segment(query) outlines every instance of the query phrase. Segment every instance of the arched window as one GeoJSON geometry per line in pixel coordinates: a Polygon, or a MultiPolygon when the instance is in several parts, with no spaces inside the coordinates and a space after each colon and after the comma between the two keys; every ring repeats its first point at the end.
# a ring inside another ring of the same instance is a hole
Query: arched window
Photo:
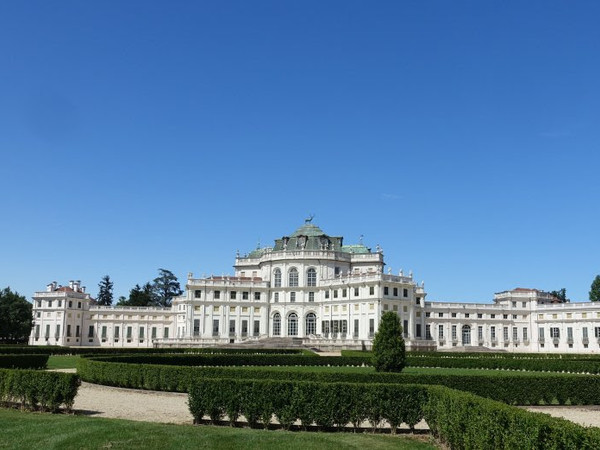
{"type": "Polygon", "coordinates": [[[469,325],[464,325],[462,328],[462,344],[463,346],[470,345],[471,343],[471,329],[469,325]]]}
{"type": "Polygon", "coordinates": [[[297,287],[299,278],[298,276],[298,272],[296,268],[293,268],[289,270],[288,277],[288,286],[291,287],[297,287]]]}
{"type": "Polygon", "coordinates": [[[316,334],[316,316],[314,313],[310,313],[306,315],[305,322],[305,335],[312,335],[316,334]]]}
{"type": "Polygon", "coordinates": [[[275,269],[273,275],[274,283],[274,287],[281,287],[281,270],[279,269],[275,269]]]}
{"type": "Polygon", "coordinates": [[[298,334],[298,317],[296,313],[290,313],[288,316],[288,336],[297,336],[298,334]]]}
{"type": "Polygon", "coordinates": [[[273,317],[272,325],[273,329],[273,336],[280,336],[281,334],[281,317],[279,313],[275,313],[273,317]]]}
{"type": "Polygon", "coordinates": [[[315,269],[313,268],[309,268],[307,272],[307,286],[311,287],[317,285],[317,274],[315,269]]]}

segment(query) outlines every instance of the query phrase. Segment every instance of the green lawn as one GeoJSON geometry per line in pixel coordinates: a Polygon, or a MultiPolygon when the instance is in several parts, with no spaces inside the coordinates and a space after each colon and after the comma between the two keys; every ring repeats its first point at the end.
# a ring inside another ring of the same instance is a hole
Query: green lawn
{"type": "Polygon", "coordinates": [[[22,449],[27,448],[61,449],[90,449],[103,448],[144,449],[185,448],[236,449],[317,449],[321,450],[347,448],[366,449],[437,449],[433,444],[401,435],[397,436],[366,433],[362,434],[346,433],[294,432],[255,430],[241,428],[158,424],[123,420],[94,418],[79,416],[43,414],[14,410],[0,409],[0,423],[2,423],[2,438],[0,442],[0,448],[22,449]]]}
{"type": "Polygon", "coordinates": [[[77,355],[51,355],[48,360],[47,369],[61,369],[76,368],[77,361],[81,358],[77,355]]]}

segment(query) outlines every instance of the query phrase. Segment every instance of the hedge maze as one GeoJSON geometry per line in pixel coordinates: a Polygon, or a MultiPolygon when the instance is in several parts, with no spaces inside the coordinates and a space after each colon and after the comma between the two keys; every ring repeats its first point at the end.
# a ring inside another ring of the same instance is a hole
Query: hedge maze
{"type": "MultiPolygon", "coordinates": [[[[325,357],[299,351],[265,351],[230,349],[208,349],[130,352],[122,354],[104,349],[87,349],[78,362],[78,374],[63,379],[61,374],[19,369],[0,369],[0,393],[2,400],[54,411],[61,405],[70,408],[80,379],[93,383],[130,388],[182,392],[189,393],[188,405],[196,423],[230,424],[236,426],[334,431],[383,430],[395,433],[402,423],[411,429],[424,418],[439,443],[454,449],[489,448],[523,449],[540,448],[600,449],[600,428],[586,428],[564,420],[520,409],[515,405],[561,404],[600,404],[600,357],[572,356],[482,354],[413,353],[406,356],[409,367],[432,367],[441,369],[412,370],[401,373],[379,373],[372,370],[370,356],[349,352],[341,357],[325,357]],[[455,375],[447,372],[442,368],[485,369],[491,370],[455,375]],[[21,386],[30,386],[28,391],[21,386]]],[[[32,351],[29,355],[0,355],[0,366],[44,367],[45,362],[32,351]]]]}

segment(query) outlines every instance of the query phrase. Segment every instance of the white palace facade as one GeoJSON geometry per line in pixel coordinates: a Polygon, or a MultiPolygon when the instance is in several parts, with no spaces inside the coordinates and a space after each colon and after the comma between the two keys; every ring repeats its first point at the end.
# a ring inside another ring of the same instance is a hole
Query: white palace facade
{"type": "Polygon", "coordinates": [[[415,283],[412,273],[395,275],[385,268],[383,252],[379,247],[374,251],[362,244],[344,245],[342,237],[327,235],[308,218],[294,233],[276,240],[273,247],[258,248],[247,255],[235,257],[234,275],[197,278],[189,273],[183,296],[174,298],[170,308],[98,306],[77,280],[59,287],[55,281],[33,296],[34,325],[29,343],[35,345],[122,347],[126,348],[235,345],[301,345],[323,349],[370,349],[382,314],[388,311],[397,312],[403,325],[407,348],[415,350],[488,350],[522,352],[600,353],[600,305],[591,302],[581,303],[562,302],[551,294],[534,289],[519,288],[495,294],[492,304],[427,302],[424,284],[415,283]]]}

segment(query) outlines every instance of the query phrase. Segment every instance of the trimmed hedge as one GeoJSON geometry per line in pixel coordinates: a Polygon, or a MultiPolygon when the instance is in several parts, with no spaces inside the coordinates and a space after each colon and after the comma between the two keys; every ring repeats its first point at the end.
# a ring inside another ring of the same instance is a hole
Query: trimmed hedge
{"type": "Polygon", "coordinates": [[[332,383],[254,380],[205,379],[194,381],[189,393],[189,407],[196,424],[208,416],[213,424],[227,416],[232,425],[243,415],[251,427],[261,425],[267,429],[274,416],[286,430],[299,419],[303,428],[314,425],[324,429],[347,427],[350,423],[356,428],[367,420],[375,429],[387,421],[393,434],[402,422],[412,427],[424,417],[435,437],[452,449],[591,449],[600,448],[600,429],[583,427],[562,419],[553,418],[545,414],[533,413],[470,394],[438,386],[332,383]]]}
{"type": "Polygon", "coordinates": [[[47,346],[11,345],[0,346],[0,354],[37,354],[60,355],[103,355],[126,354],[169,354],[194,353],[207,354],[254,354],[303,355],[312,356],[313,352],[303,349],[267,349],[239,348],[221,348],[217,347],[199,348],[114,348],[105,347],[99,348],[77,347],[47,346]]]}
{"type": "Polygon", "coordinates": [[[41,369],[45,368],[49,357],[49,354],[0,354],[0,368],[27,369],[41,369]]]}
{"type": "Polygon", "coordinates": [[[290,371],[256,367],[197,367],[128,363],[133,358],[140,358],[136,357],[105,357],[81,358],[78,362],[78,372],[84,381],[101,384],[122,387],[165,391],[186,392],[193,381],[198,378],[212,378],[311,381],[365,383],[387,383],[441,385],[511,404],[522,405],[530,405],[555,403],[562,404],[600,404],[600,376],[590,375],[550,374],[531,374],[491,372],[485,375],[450,375],[366,372],[362,373],[307,371],[290,371]]]}
{"type": "Polygon", "coordinates": [[[533,371],[584,373],[600,374],[600,359],[549,359],[535,358],[527,359],[505,358],[478,358],[426,356],[420,356],[416,357],[407,357],[407,366],[414,367],[430,367],[453,368],[482,369],[522,370],[533,371]]]}
{"type": "Polygon", "coordinates": [[[209,379],[201,379],[194,382],[190,388],[188,404],[195,423],[199,423],[207,415],[213,423],[221,421],[226,414],[231,424],[235,423],[240,415],[244,416],[251,427],[255,427],[260,423],[267,429],[274,416],[285,429],[289,429],[296,420],[300,420],[303,428],[314,425],[324,429],[335,427],[342,428],[350,424],[358,428],[364,421],[369,421],[373,428],[378,428],[384,420],[391,426],[393,434],[402,423],[408,424],[411,428],[423,418],[423,408],[426,398],[426,387],[422,386],[385,384],[361,384],[257,380],[209,379]]]}
{"type": "Polygon", "coordinates": [[[326,356],[288,355],[266,354],[262,355],[252,354],[187,354],[165,355],[144,354],[142,355],[119,355],[102,357],[98,360],[146,364],[174,365],[183,366],[357,366],[370,365],[370,360],[365,358],[326,356]]]}
{"type": "Polygon", "coordinates": [[[600,449],[600,429],[583,427],[563,419],[554,418],[546,414],[534,413],[470,394],[438,386],[430,386],[428,390],[428,399],[423,408],[425,419],[435,437],[454,450],[472,449],[600,449]]]}
{"type": "Polygon", "coordinates": [[[69,412],[72,407],[80,382],[79,376],[75,374],[27,370],[20,370],[0,369],[0,401],[7,403],[20,403],[24,407],[46,411],[57,411],[62,404],[69,412]]]}

